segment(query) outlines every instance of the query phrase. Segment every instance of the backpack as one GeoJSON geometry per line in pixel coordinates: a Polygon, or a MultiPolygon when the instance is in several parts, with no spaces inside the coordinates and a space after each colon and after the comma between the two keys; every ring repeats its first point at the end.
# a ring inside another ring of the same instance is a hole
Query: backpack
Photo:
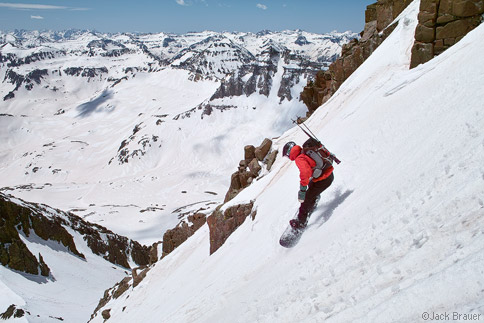
{"type": "Polygon", "coordinates": [[[313,172],[312,177],[316,179],[322,175],[326,169],[332,166],[333,161],[332,154],[318,141],[313,138],[309,138],[303,145],[303,153],[312,159],[316,162],[316,166],[313,167],[313,172]]]}

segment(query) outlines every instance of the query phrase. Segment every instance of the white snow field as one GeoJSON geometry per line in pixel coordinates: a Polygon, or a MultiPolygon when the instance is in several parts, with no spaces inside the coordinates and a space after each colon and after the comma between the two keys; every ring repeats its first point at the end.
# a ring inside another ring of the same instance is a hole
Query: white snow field
{"type": "MultiPolygon", "coordinates": [[[[484,321],[484,55],[484,25],[479,26],[458,43],[431,61],[409,71],[410,55],[420,2],[415,1],[400,15],[398,27],[374,53],[343,85],[336,94],[309,119],[307,124],[342,163],[336,167],[334,184],[324,193],[299,244],[291,249],[283,249],[277,241],[297,209],[298,168],[287,159],[278,158],[271,171],[237,196],[229,205],[255,200],[256,220],[247,219],[215,254],[209,255],[209,231],[206,225],[176,250],[154,266],[140,285],[105,307],[111,309],[109,322],[424,322],[431,319],[448,317],[454,321],[484,321]]],[[[276,143],[280,149],[286,141],[292,140],[302,143],[307,137],[298,129],[294,128],[285,133],[276,143]]],[[[99,313],[93,322],[103,322],[99,313]]]]}

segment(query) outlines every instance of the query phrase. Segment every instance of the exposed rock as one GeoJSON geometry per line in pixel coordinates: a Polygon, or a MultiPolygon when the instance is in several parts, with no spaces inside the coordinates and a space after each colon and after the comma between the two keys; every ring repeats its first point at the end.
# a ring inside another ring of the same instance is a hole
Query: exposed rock
{"type": "Polygon", "coordinates": [[[418,23],[415,34],[415,42],[412,49],[412,54],[410,68],[415,67],[430,60],[434,57],[440,54],[460,40],[470,31],[476,27],[483,21],[484,5],[484,0],[422,0],[420,4],[420,12],[418,16],[418,23]]]}
{"type": "MultiPolygon", "coordinates": [[[[321,61],[312,61],[296,52],[292,52],[286,48],[280,46],[271,41],[268,41],[263,44],[263,49],[260,55],[256,58],[254,57],[242,66],[241,66],[237,72],[222,80],[221,84],[210,100],[226,97],[245,95],[248,96],[256,92],[262,95],[268,96],[272,88],[273,78],[277,71],[280,59],[289,65],[285,66],[281,81],[277,90],[281,102],[285,99],[292,100],[292,95],[291,90],[295,84],[297,84],[303,76],[313,75],[321,68],[330,64],[338,56],[325,57],[321,57],[321,61]],[[293,62],[293,64],[288,63],[293,62]]],[[[295,43],[301,46],[309,43],[305,37],[300,35],[295,43]]],[[[335,39],[335,43],[342,41],[335,39]]]]}
{"type": "Polygon", "coordinates": [[[267,158],[267,169],[269,172],[272,167],[273,163],[274,163],[278,153],[278,151],[276,150],[270,153],[267,158]]]}
{"type": "Polygon", "coordinates": [[[52,240],[61,243],[70,251],[81,258],[86,258],[77,249],[74,243],[73,238],[65,229],[61,224],[61,221],[52,220],[26,207],[15,204],[7,199],[1,193],[0,198],[0,227],[3,227],[0,231],[0,263],[5,266],[12,269],[35,275],[40,274],[44,276],[48,276],[50,272],[49,268],[39,253],[39,260],[33,255],[19,236],[19,231],[28,238],[33,233],[45,240],[52,240]]]}
{"type": "Polygon", "coordinates": [[[2,245],[0,249],[0,263],[5,266],[7,266],[12,269],[35,275],[37,275],[39,271],[40,264],[24,243],[19,239],[11,240],[10,243],[2,241],[2,245]]]}
{"type": "Polygon", "coordinates": [[[263,161],[266,156],[270,150],[272,146],[272,142],[270,139],[266,138],[265,138],[261,145],[255,149],[255,155],[259,161],[263,161]]]}
{"type": "MultiPolygon", "coordinates": [[[[310,80],[299,97],[304,102],[308,108],[307,116],[311,115],[314,111],[331,97],[338,89],[341,85],[375,50],[388,36],[394,29],[396,25],[389,25],[407,6],[412,0],[381,0],[368,6],[365,12],[365,26],[360,39],[354,39],[342,47],[341,57],[331,64],[328,70],[318,72],[313,80],[310,80]]],[[[428,37],[427,33],[424,37],[428,37]]]]}
{"type": "Polygon", "coordinates": [[[416,42],[412,48],[412,61],[415,62],[426,62],[430,60],[434,57],[433,48],[433,44],[429,43],[418,43],[416,42]]]}
{"type": "Polygon", "coordinates": [[[8,62],[7,67],[16,67],[27,64],[30,64],[38,61],[50,59],[57,57],[66,55],[66,51],[50,51],[52,50],[46,52],[42,51],[33,53],[24,57],[18,57],[12,54],[8,54],[4,59],[0,59],[1,62],[8,62]]]}
{"type": "Polygon", "coordinates": [[[168,37],[164,39],[163,42],[163,47],[168,47],[170,43],[175,42],[177,41],[175,39],[171,37],[168,37]]]}
{"type": "MultiPolygon", "coordinates": [[[[268,162],[266,158],[272,146],[272,142],[270,139],[266,138],[259,147],[256,148],[251,145],[244,146],[244,159],[239,162],[239,167],[237,171],[231,175],[231,181],[230,186],[225,196],[224,203],[232,199],[243,189],[250,185],[254,179],[258,177],[262,167],[259,163],[259,161],[268,162]]],[[[274,155],[273,158],[272,163],[276,157],[274,155]]]]}
{"type": "Polygon", "coordinates": [[[420,42],[427,43],[433,42],[435,39],[435,29],[431,27],[428,27],[422,24],[417,26],[415,33],[415,40],[420,42]]]}
{"type": "MultiPolygon", "coordinates": [[[[130,285],[129,282],[134,279],[133,278],[128,276],[124,278],[123,279],[123,280],[117,284],[115,286],[114,290],[112,294],[113,298],[115,299],[119,297],[125,292],[129,289],[130,285]]],[[[105,302],[101,307],[108,303],[106,302],[105,302]]]]}
{"type": "MultiPolygon", "coordinates": [[[[129,289],[131,280],[133,279],[132,276],[128,276],[111,288],[105,290],[103,297],[101,298],[90,319],[89,322],[97,315],[100,310],[108,304],[110,300],[118,298],[125,292],[129,289]]],[[[104,318],[103,312],[107,310],[105,310],[100,313],[104,318]]],[[[109,308],[108,311],[109,314],[109,308]]]]}
{"type": "Polygon", "coordinates": [[[222,80],[220,87],[217,90],[211,98],[211,100],[219,98],[237,96],[244,94],[250,95],[251,93],[244,91],[244,83],[239,75],[236,75],[226,80],[222,80]]]}
{"type": "Polygon", "coordinates": [[[0,318],[4,320],[7,320],[13,317],[14,318],[20,318],[24,316],[25,315],[25,311],[22,309],[17,309],[16,305],[15,304],[11,304],[4,313],[0,314],[0,318]]]}
{"type": "Polygon", "coordinates": [[[81,234],[93,253],[101,256],[111,262],[129,268],[128,258],[139,265],[146,265],[150,263],[150,251],[157,246],[149,247],[143,246],[136,242],[115,234],[101,226],[89,223],[72,214],[49,208],[42,205],[21,201],[22,205],[12,202],[8,196],[0,192],[0,228],[0,263],[9,268],[35,275],[40,274],[44,276],[49,276],[50,270],[40,254],[38,260],[29,250],[20,238],[19,233],[29,238],[32,233],[47,241],[55,241],[64,246],[67,251],[78,257],[85,259],[84,255],[78,251],[72,235],[66,230],[66,226],[81,234]]]}
{"type": "Polygon", "coordinates": [[[96,68],[73,67],[72,67],[70,67],[63,70],[64,73],[71,76],[79,76],[83,77],[92,78],[104,74],[108,73],[108,69],[106,67],[96,68]]]}
{"type": "Polygon", "coordinates": [[[117,235],[106,229],[101,227],[103,229],[99,230],[84,228],[83,231],[84,235],[84,240],[86,240],[93,253],[101,256],[112,263],[120,265],[126,268],[130,268],[128,260],[129,256],[137,265],[146,265],[150,263],[150,247],[142,246],[138,242],[130,240],[128,238],[117,235]],[[104,237],[104,240],[101,236],[101,233],[104,237]]]}
{"type": "Polygon", "coordinates": [[[184,222],[179,223],[175,228],[166,231],[163,237],[163,243],[162,248],[163,252],[162,257],[164,257],[170,253],[185,241],[197,231],[200,227],[206,223],[206,214],[198,212],[188,217],[188,220],[191,224],[184,222]]]}
{"type": "MultiPolygon", "coordinates": [[[[189,80],[216,80],[221,83],[210,100],[204,103],[204,112],[210,113],[222,107],[212,100],[226,97],[248,95],[256,93],[267,96],[272,91],[280,97],[280,101],[293,99],[292,88],[302,80],[314,75],[317,71],[328,66],[339,56],[336,51],[342,44],[357,35],[350,33],[333,33],[319,37],[301,32],[280,33],[267,32],[258,34],[242,33],[236,39],[223,33],[204,32],[181,35],[170,34],[158,39],[147,38],[140,35],[124,34],[124,36],[93,33],[87,31],[58,33],[33,32],[23,30],[6,33],[1,39],[0,47],[9,44],[19,50],[9,53],[0,53],[0,63],[7,67],[4,82],[13,83],[15,88],[4,91],[3,100],[15,99],[20,86],[30,89],[42,80],[45,89],[60,93],[68,91],[66,84],[71,82],[74,77],[83,78],[79,83],[98,82],[101,87],[106,81],[110,89],[125,80],[135,77],[138,72],[157,72],[168,66],[189,71],[189,80]],[[115,64],[110,67],[104,64],[105,57],[121,57],[121,62],[131,57],[139,57],[136,61],[140,63],[133,66],[115,64]],[[89,65],[66,66],[58,62],[76,60],[79,56],[89,60],[89,65]],[[25,75],[25,70],[32,71],[32,67],[23,68],[27,64],[38,65],[49,67],[41,72],[34,70],[33,75],[25,75]],[[283,68],[281,82],[273,80],[280,68],[283,68]],[[286,44],[286,40],[295,39],[297,50],[286,44]],[[52,76],[56,79],[61,78],[55,85],[46,76],[52,76]],[[84,46],[69,46],[75,40],[84,46]],[[32,40],[33,33],[37,33],[43,36],[35,35],[35,41],[32,40]]],[[[124,157],[127,152],[123,151],[120,156],[124,157]]]]}
{"type": "Polygon", "coordinates": [[[137,286],[146,276],[146,275],[151,268],[151,267],[144,267],[140,268],[136,268],[132,270],[133,282],[133,288],[137,286]],[[137,271],[138,269],[142,269],[141,273],[138,274],[137,271]]]}
{"type": "Polygon", "coordinates": [[[250,161],[254,158],[256,157],[255,152],[256,148],[252,145],[248,145],[244,147],[244,160],[246,161],[250,161]]]}
{"type": "Polygon", "coordinates": [[[46,277],[49,276],[50,272],[50,269],[44,261],[43,258],[39,252],[39,261],[40,273],[41,275],[46,277]]]}
{"type": "Polygon", "coordinates": [[[149,253],[149,263],[150,265],[157,262],[159,257],[158,254],[158,245],[163,242],[155,242],[151,247],[149,253]]]}
{"type": "Polygon", "coordinates": [[[103,310],[102,313],[101,313],[104,320],[108,320],[111,316],[110,315],[110,310],[112,309],[105,309],[107,310],[103,310]]]}
{"type": "Polygon", "coordinates": [[[40,84],[43,77],[48,75],[47,69],[41,69],[43,70],[36,69],[30,72],[25,75],[21,75],[17,73],[10,69],[6,71],[4,82],[6,81],[15,85],[15,88],[4,97],[4,101],[15,97],[14,92],[18,90],[25,83],[24,87],[28,90],[31,90],[35,84],[40,84]]]}
{"type": "Polygon", "coordinates": [[[93,40],[87,44],[87,48],[89,48],[89,56],[94,56],[98,54],[103,57],[116,57],[121,56],[130,52],[130,50],[120,43],[109,39],[102,39],[100,40],[93,40]]]}
{"type": "Polygon", "coordinates": [[[212,254],[220,248],[231,234],[242,224],[250,214],[254,220],[256,212],[252,211],[253,205],[253,201],[252,203],[237,205],[229,208],[223,212],[218,208],[206,219],[210,230],[210,254],[212,254]]]}
{"type": "Polygon", "coordinates": [[[249,170],[251,176],[249,177],[257,177],[262,168],[259,164],[258,160],[255,157],[249,164],[248,166],[249,170]]]}
{"type": "Polygon", "coordinates": [[[301,35],[299,35],[296,40],[295,43],[296,44],[300,46],[306,45],[311,43],[306,39],[307,38],[301,35]]]}
{"type": "Polygon", "coordinates": [[[160,137],[154,135],[148,134],[141,134],[140,136],[140,131],[145,127],[143,122],[142,122],[135,125],[130,136],[122,141],[115,157],[112,158],[107,164],[111,164],[116,158],[120,166],[121,165],[127,163],[132,159],[136,157],[140,158],[146,154],[150,149],[157,148],[161,148],[162,144],[158,142],[160,137]]]}
{"type": "Polygon", "coordinates": [[[484,12],[484,2],[481,0],[457,0],[452,2],[452,14],[458,17],[471,17],[475,16],[480,15],[484,12]]]}

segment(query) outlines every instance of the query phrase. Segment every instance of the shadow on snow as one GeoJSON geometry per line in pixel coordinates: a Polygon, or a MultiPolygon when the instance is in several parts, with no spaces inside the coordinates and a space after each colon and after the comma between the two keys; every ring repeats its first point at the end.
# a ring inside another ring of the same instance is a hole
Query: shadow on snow
{"type": "Polygon", "coordinates": [[[109,90],[104,90],[98,97],[88,102],[82,104],[77,107],[78,112],[80,113],[76,116],[78,117],[82,117],[82,118],[90,116],[93,112],[96,112],[101,105],[110,99],[113,98],[113,92],[109,90]]]}
{"type": "Polygon", "coordinates": [[[335,209],[347,199],[355,190],[348,190],[343,193],[340,189],[336,189],[335,195],[333,199],[319,206],[316,210],[317,216],[314,221],[312,225],[316,225],[320,228],[333,214],[335,209]]]}

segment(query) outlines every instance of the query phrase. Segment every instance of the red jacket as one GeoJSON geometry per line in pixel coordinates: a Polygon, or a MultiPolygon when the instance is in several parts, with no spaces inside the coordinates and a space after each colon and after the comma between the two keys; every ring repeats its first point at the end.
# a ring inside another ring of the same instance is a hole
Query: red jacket
{"type": "MultiPolygon", "coordinates": [[[[308,185],[313,173],[313,169],[316,165],[316,162],[311,158],[303,153],[302,152],[302,148],[296,144],[291,150],[289,156],[290,160],[294,161],[299,169],[300,173],[300,184],[304,186],[308,185]]],[[[315,182],[323,180],[330,176],[334,169],[333,166],[329,166],[324,172],[321,176],[315,179],[312,179],[313,182],[315,182]]]]}

